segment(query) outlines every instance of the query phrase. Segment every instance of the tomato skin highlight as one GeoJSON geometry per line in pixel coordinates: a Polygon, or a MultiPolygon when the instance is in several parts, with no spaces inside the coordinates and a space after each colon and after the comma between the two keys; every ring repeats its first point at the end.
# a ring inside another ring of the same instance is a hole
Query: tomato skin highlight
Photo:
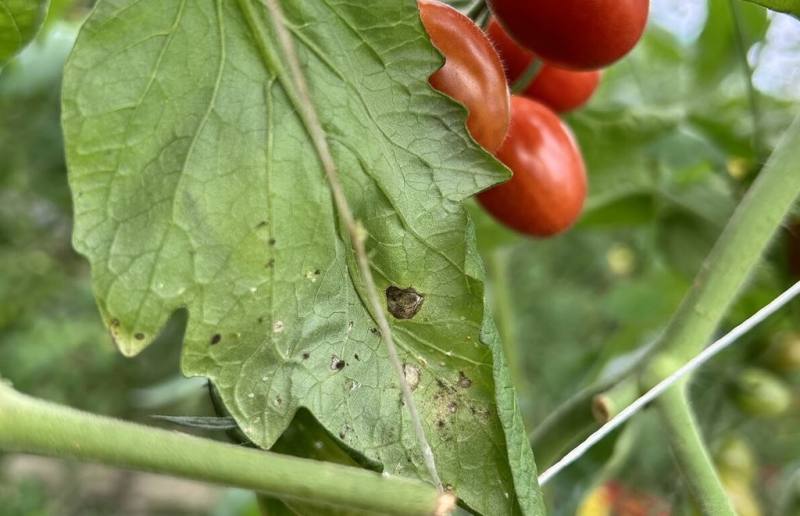
{"type": "Polygon", "coordinates": [[[491,152],[495,152],[501,145],[506,135],[509,123],[510,98],[502,63],[494,47],[482,30],[467,17],[452,7],[435,0],[418,0],[421,20],[434,45],[445,57],[445,64],[428,79],[432,87],[462,103],[468,110],[467,127],[473,138],[482,146],[491,152]]]}
{"type": "MultiPolygon", "coordinates": [[[[597,70],[583,71],[561,68],[544,62],[534,79],[521,94],[543,103],[557,112],[562,113],[572,111],[586,104],[598,87],[602,73],[597,70]]],[[[522,76],[536,57],[534,53],[522,47],[509,36],[496,19],[492,17],[487,28],[487,33],[497,49],[505,65],[506,76],[510,84],[522,76]]]]}
{"type": "Polygon", "coordinates": [[[505,225],[522,233],[540,237],[555,235],[569,228],[579,217],[587,192],[587,183],[585,167],[581,153],[569,128],[547,107],[533,100],[518,96],[512,96],[511,121],[508,136],[495,156],[512,170],[513,176],[509,181],[478,194],[478,201],[493,217],[505,225]]]}
{"type": "Polygon", "coordinates": [[[649,0],[488,0],[492,11],[504,28],[517,42],[534,52],[546,61],[565,68],[584,70],[603,68],[623,57],[636,45],[645,28],[649,12],[649,0]]]}

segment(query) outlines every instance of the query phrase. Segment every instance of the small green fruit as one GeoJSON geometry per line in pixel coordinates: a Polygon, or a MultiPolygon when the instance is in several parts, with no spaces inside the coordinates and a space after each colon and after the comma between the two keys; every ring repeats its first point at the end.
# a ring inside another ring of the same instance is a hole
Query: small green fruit
{"type": "Polygon", "coordinates": [[[751,368],[743,371],[737,380],[735,386],[734,398],[740,410],[746,414],[758,417],[771,417],[778,416],[786,412],[792,403],[792,394],[787,384],[779,377],[763,369],[751,368]]]}

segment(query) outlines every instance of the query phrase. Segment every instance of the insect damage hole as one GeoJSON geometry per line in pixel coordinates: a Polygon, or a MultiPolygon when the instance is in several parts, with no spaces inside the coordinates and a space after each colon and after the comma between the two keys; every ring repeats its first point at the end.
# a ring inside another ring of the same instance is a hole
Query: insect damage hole
{"type": "Polygon", "coordinates": [[[420,293],[412,287],[403,289],[395,286],[390,286],[385,290],[388,311],[396,318],[405,320],[413,318],[420,310],[424,301],[424,295],[420,293]]]}

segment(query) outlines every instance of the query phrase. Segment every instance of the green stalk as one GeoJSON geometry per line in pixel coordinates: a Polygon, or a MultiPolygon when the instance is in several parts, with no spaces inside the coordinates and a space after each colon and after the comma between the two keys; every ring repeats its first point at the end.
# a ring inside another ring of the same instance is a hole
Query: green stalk
{"type": "Polygon", "coordinates": [[[700,271],[687,295],[672,319],[658,347],[661,354],[666,354],[677,363],[685,363],[705,347],[741,287],[760,260],[761,256],[800,192],[800,116],[787,130],[777,148],[735,212],[700,271]]]}
{"type": "MultiPolygon", "coordinates": [[[[777,148],[735,212],[700,271],[658,345],[658,350],[640,376],[644,390],[665,378],[701,351],[711,339],[723,316],[753,269],[800,192],[800,116],[787,130],[777,148]]],[[[656,403],[669,432],[676,458],[686,474],[689,486],[700,504],[710,501],[709,510],[725,507],[719,500],[726,497],[703,445],[682,386],[678,385],[665,393],[656,403]]],[[[720,510],[710,514],[734,514],[720,510]]]]}
{"type": "Polygon", "coordinates": [[[454,506],[454,497],[447,493],[440,495],[433,486],[414,480],[397,477],[385,478],[371,471],[239,447],[172,431],[162,430],[95,415],[29,397],[0,382],[0,449],[96,462],[120,467],[173,475],[252,490],[278,497],[394,515],[428,515],[449,514],[454,506]]]}
{"type": "Polygon", "coordinates": [[[534,58],[520,77],[510,85],[510,92],[516,94],[523,92],[531,85],[543,66],[543,62],[539,58],[534,58]]]}
{"type": "Polygon", "coordinates": [[[661,396],[657,405],[678,464],[685,477],[689,479],[688,486],[693,497],[698,503],[704,514],[719,516],[737,516],[717,475],[708,452],[703,442],[689,404],[684,382],[672,388],[661,396]]]}

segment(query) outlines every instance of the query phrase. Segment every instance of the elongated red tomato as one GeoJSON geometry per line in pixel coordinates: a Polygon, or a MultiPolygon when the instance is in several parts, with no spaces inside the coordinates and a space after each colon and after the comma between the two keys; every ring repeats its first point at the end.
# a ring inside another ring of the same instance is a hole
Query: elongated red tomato
{"type": "Polygon", "coordinates": [[[513,176],[508,182],[496,186],[479,194],[477,199],[493,217],[504,224],[520,232],[536,236],[550,236],[565,230],[577,220],[586,197],[587,185],[585,166],[579,149],[568,127],[547,107],[535,101],[519,96],[512,96],[511,106],[511,121],[508,136],[495,156],[512,170],[513,176]]]}
{"type": "Polygon", "coordinates": [[[502,64],[493,46],[484,33],[467,17],[452,7],[435,0],[418,0],[421,20],[434,45],[445,57],[445,65],[430,77],[429,82],[435,88],[463,104],[468,110],[467,125],[469,132],[478,143],[491,152],[496,152],[506,135],[509,122],[509,95],[502,64]]]}
{"type": "Polygon", "coordinates": [[[609,65],[627,54],[636,44],[644,31],[649,11],[649,0],[488,0],[493,12],[501,24],[516,41],[545,60],[562,67],[577,69],[598,69],[609,65]]]}
{"type": "MultiPolygon", "coordinates": [[[[599,84],[601,72],[596,70],[586,71],[570,70],[558,67],[547,63],[543,63],[536,76],[527,88],[523,91],[522,95],[539,101],[556,111],[561,113],[574,110],[584,105],[591,97],[599,84]]],[[[516,43],[493,17],[488,24],[487,32],[505,65],[505,72],[509,83],[513,83],[523,75],[535,58],[535,54],[516,43]]]]}

